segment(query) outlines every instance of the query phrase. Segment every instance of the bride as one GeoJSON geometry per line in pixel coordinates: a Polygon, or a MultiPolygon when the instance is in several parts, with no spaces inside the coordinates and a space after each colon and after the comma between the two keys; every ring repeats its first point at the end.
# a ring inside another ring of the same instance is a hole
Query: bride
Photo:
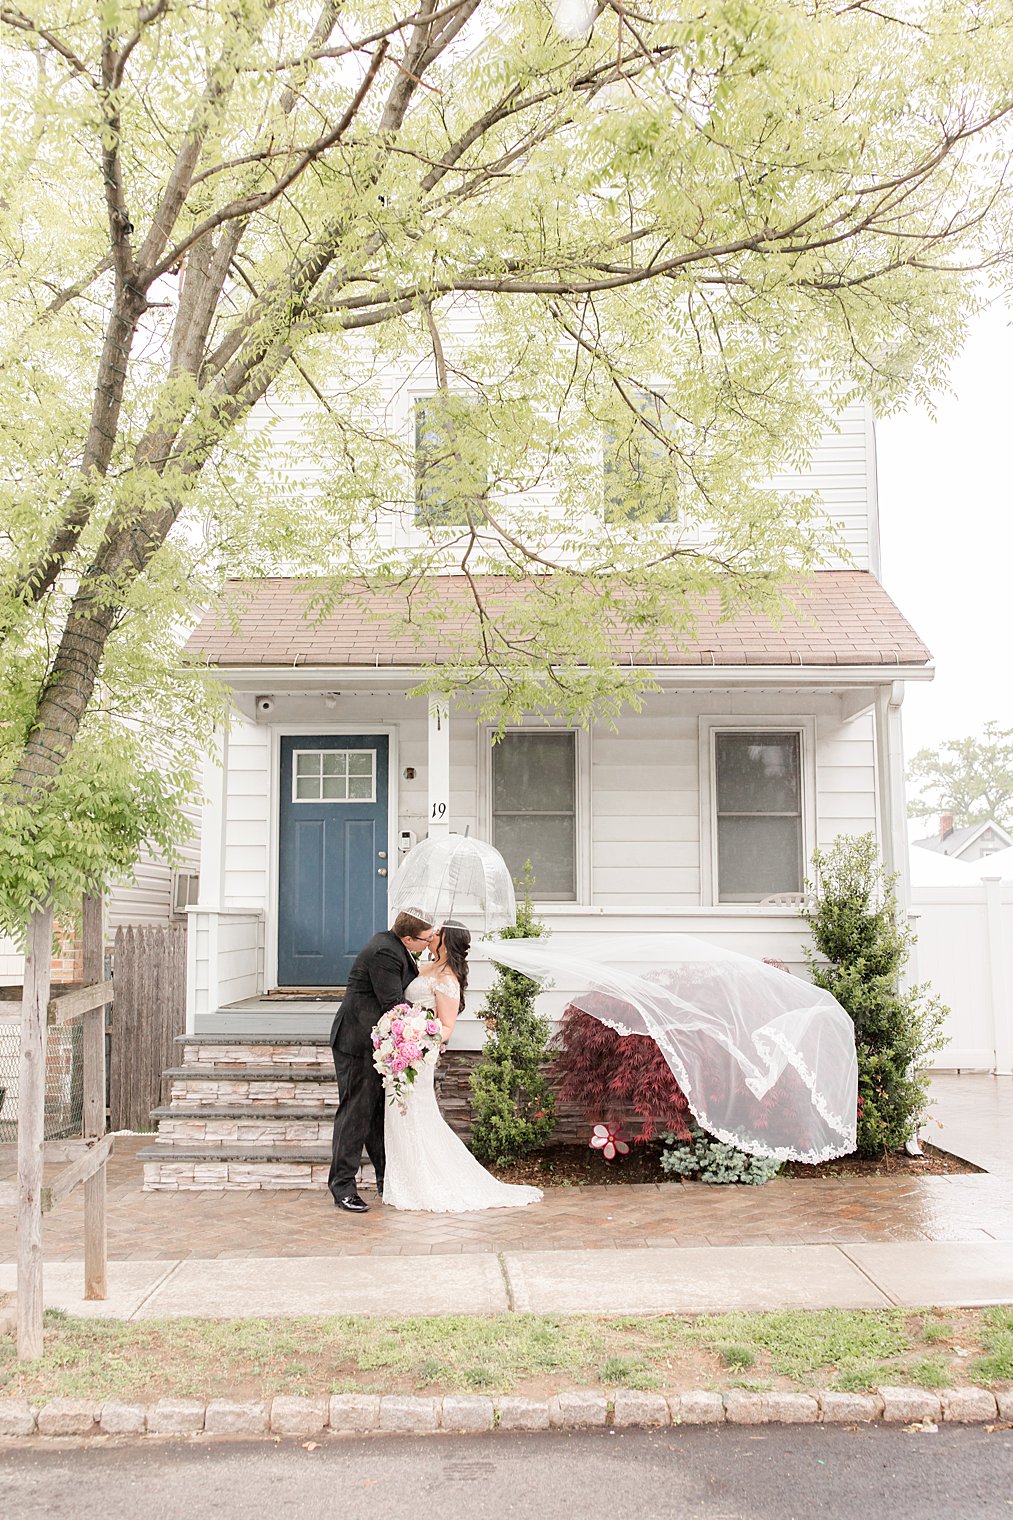
{"type": "MultiPolygon", "coordinates": [[[[408,1092],[405,1114],[395,1102],[386,1106],[385,1125],[386,1166],[382,1202],[397,1209],[446,1213],[524,1206],[541,1200],[542,1192],[534,1187],[503,1183],[486,1171],[444,1121],[437,1106],[434,1083],[435,1067],[423,1064],[408,1092]]],[[[442,1025],[442,1045],[446,1045],[462,1008],[468,979],[469,930],[459,925],[447,924],[433,935],[429,947],[432,960],[405,990],[405,999],[434,1012],[442,1025]]]]}

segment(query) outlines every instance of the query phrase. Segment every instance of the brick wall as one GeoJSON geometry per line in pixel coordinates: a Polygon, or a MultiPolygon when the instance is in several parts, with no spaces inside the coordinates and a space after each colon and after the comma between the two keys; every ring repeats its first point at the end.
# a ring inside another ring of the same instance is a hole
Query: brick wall
{"type": "Polygon", "coordinates": [[[54,984],[83,983],[83,949],[78,932],[73,924],[68,925],[56,925],[54,929],[54,948],[51,963],[51,979],[54,984]]]}
{"type": "MultiPolygon", "coordinates": [[[[437,1067],[435,1081],[438,1102],[444,1119],[465,1142],[470,1138],[472,1124],[470,1082],[471,1074],[480,1059],[480,1051],[444,1051],[437,1067]]],[[[556,1123],[547,1143],[551,1146],[587,1144],[590,1136],[590,1123],[581,1110],[572,1105],[560,1105],[557,1098],[556,1123]]],[[[620,1127],[628,1138],[640,1132],[643,1121],[630,1111],[619,1116],[620,1127]]]]}

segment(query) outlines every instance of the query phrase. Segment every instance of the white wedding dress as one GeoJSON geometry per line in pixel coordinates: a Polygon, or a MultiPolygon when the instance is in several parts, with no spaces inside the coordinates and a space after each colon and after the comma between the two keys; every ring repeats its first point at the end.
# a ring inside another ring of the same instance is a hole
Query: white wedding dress
{"type": "MultiPolygon", "coordinates": [[[[423,1065],[407,1095],[405,1114],[396,1103],[387,1102],[385,1112],[386,1164],[382,1203],[401,1210],[452,1213],[527,1206],[542,1199],[542,1192],[535,1187],[503,1183],[485,1170],[441,1116],[434,1093],[435,1066],[423,1065]]],[[[421,974],[406,987],[405,1000],[435,1011],[435,989],[452,997],[458,993],[456,982],[439,983],[421,974]]]]}

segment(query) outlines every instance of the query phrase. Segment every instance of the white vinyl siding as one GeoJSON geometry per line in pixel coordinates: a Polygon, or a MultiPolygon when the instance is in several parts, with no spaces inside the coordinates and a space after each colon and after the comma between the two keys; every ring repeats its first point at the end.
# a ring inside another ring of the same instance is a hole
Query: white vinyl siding
{"type": "MultiPolygon", "coordinates": [[[[788,729],[806,724],[811,736],[815,817],[807,832],[807,847],[829,845],[839,833],[857,834],[877,828],[875,745],[871,711],[843,720],[837,694],[761,690],[726,692],[685,690],[647,694],[641,713],[625,712],[615,733],[604,727],[574,734],[578,751],[577,902],[594,911],[670,913],[700,909],[713,901],[702,863],[709,847],[701,832],[700,719],[729,725],[729,718],[761,728],[788,729]]],[[[278,823],[271,817],[274,732],[252,718],[252,699],[248,699],[250,718],[235,720],[229,738],[225,786],[222,909],[255,909],[273,917],[272,856],[278,823]]],[[[398,735],[398,763],[391,777],[398,809],[398,828],[423,839],[427,829],[427,702],[389,688],[370,695],[339,695],[335,705],[326,707],[323,693],[276,697],[272,722],[323,734],[336,724],[363,734],[384,723],[398,735]]],[[[461,713],[451,715],[450,829],[491,839],[491,740],[489,731],[461,713]]],[[[575,912],[571,901],[546,911],[575,912]]]]}
{"type": "MultiPolygon", "coordinates": [[[[173,921],[172,896],[176,868],[143,849],[131,877],[125,882],[114,884],[108,891],[106,901],[106,933],[111,936],[120,925],[161,926],[173,921]]],[[[201,809],[195,802],[184,810],[192,831],[179,852],[178,870],[195,872],[199,870],[200,852],[201,809]]]]}
{"type": "MultiPolygon", "coordinates": [[[[807,463],[775,472],[770,483],[777,489],[821,498],[825,518],[840,527],[845,554],[827,567],[879,571],[874,429],[870,407],[855,401],[826,429],[807,463]]],[[[384,549],[396,543],[416,543],[432,534],[416,526],[411,458],[415,441],[414,407],[436,390],[436,375],[429,346],[382,365],[375,362],[367,337],[359,339],[361,373],[373,375],[368,424],[371,429],[396,435],[405,460],[404,498],[395,510],[380,508],[376,520],[378,541],[384,549]]],[[[269,428],[282,475],[296,489],[310,497],[327,489],[329,478],[327,448],[313,441],[312,415],[321,410],[318,400],[285,391],[259,402],[248,427],[252,435],[269,428]]],[[[467,346],[481,331],[480,302],[461,297],[441,311],[441,326],[448,349],[467,346]]],[[[540,510],[552,508],[552,487],[547,477],[524,498],[540,510]]],[[[700,537],[706,541],[706,525],[701,526],[700,537]]]]}
{"type": "Polygon", "coordinates": [[[776,474],[772,483],[777,489],[805,495],[818,494],[827,520],[839,526],[846,557],[830,559],[825,567],[879,571],[876,539],[878,532],[875,485],[874,435],[868,408],[861,403],[854,403],[841,414],[836,427],[825,431],[806,466],[776,474]]]}

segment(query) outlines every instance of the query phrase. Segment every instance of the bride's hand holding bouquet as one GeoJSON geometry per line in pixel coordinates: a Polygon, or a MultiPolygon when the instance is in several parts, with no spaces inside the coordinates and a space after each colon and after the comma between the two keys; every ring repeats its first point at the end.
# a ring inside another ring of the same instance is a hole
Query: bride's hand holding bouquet
{"type": "Polygon", "coordinates": [[[436,1016],[415,1004],[403,1003],[395,1006],[381,1017],[372,1032],[373,1064],[380,1075],[390,1100],[397,1103],[402,1112],[406,1112],[408,1092],[422,1066],[436,1064],[442,1041],[442,1025],[436,1016]]]}

